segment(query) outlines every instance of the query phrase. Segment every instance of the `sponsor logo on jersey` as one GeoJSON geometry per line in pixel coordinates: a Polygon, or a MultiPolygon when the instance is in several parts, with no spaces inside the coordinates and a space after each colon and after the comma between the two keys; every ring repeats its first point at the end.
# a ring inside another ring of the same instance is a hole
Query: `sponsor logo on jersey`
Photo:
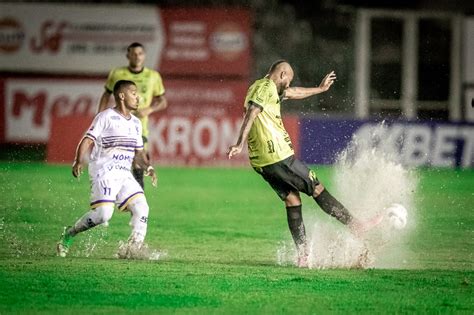
{"type": "Polygon", "coordinates": [[[115,169],[115,170],[126,171],[130,171],[130,168],[126,166],[119,164],[114,164],[116,165],[111,165],[107,166],[107,170],[110,171],[111,171],[115,169]]]}
{"type": "Polygon", "coordinates": [[[132,162],[133,160],[133,156],[131,156],[123,154],[113,154],[112,158],[115,160],[120,161],[128,161],[132,162]]]}

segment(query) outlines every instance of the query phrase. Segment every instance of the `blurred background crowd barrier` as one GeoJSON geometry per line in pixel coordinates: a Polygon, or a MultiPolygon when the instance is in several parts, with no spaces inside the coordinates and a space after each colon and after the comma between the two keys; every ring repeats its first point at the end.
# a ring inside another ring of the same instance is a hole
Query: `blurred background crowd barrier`
{"type": "MultiPolygon", "coordinates": [[[[366,136],[382,121],[386,122],[384,148],[398,153],[399,161],[409,166],[434,166],[472,168],[474,163],[474,18],[470,5],[447,8],[425,7],[421,0],[415,8],[403,0],[395,7],[373,7],[345,1],[317,1],[316,11],[292,1],[256,0],[239,3],[210,1],[203,6],[180,2],[157,5],[130,2],[74,5],[69,3],[0,3],[0,158],[4,160],[44,160],[54,163],[71,163],[77,143],[94,116],[108,71],[114,67],[126,65],[125,51],[130,42],[139,41],[146,47],[148,67],[158,70],[163,76],[169,106],[167,110],[153,115],[150,125],[150,149],[154,161],[161,165],[222,166],[248,164],[245,155],[229,162],[224,152],[236,139],[241,122],[243,102],[249,83],[265,75],[272,61],[283,58],[293,63],[296,74],[294,85],[315,86],[327,72],[336,70],[338,78],[331,91],[303,101],[283,103],[285,125],[292,137],[298,156],[309,163],[330,165],[355,135],[366,136]]],[[[442,6],[443,1],[433,1],[434,5],[442,6]]]]}

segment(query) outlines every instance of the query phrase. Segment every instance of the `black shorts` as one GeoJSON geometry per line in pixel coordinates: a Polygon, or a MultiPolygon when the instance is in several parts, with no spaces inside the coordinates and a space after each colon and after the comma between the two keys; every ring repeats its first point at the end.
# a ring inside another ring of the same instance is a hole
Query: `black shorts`
{"type": "Polygon", "coordinates": [[[282,200],[285,200],[290,192],[303,192],[309,196],[313,195],[314,188],[319,184],[319,182],[314,172],[308,168],[305,164],[300,161],[293,156],[290,156],[282,161],[259,168],[254,168],[270,185],[282,200]]]}

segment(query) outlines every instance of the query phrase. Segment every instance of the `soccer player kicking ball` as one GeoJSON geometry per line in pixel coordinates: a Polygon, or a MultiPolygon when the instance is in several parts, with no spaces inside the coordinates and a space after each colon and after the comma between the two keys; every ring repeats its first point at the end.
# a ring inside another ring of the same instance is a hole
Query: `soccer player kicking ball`
{"type": "Polygon", "coordinates": [[[298,267],[308,267],[308,253],[305,229],[302,216],[302,204],[299,192],[312,196],[318,205],[326,212],[348,226],[354,234],[359,235],[381,222],[382,217],[378,216],[367,222],[362,222],[351,215],[348,210],[329,193],[311,170],[294,156],[294,152],[290,138],[283,125],[280,110],[280,102],[287,99],[303,99],[327,91],[331,86],[336,78],[334,71],[326,75],[319,86],[310,88],[296,87],[289,87],[295,73],[289,63],[280,59],[271,66],[268,73],[265,77],[254,82],[248,90],[244,105],[245,115],[240,131],[237,143],[229,148],[228,153],[229,159],[241,152],[245,141],[248,143],[249,158],[252,166],[270,185],[285,203],[289,228],[297,248],[298,256],[298,267]]]}
{"type": "Polygon", "coordinates": [[[140,250],[146,235],[149,209],[143,190],[131,173],[132,162],[138,163],[151,177],[153,186],[156,186],[157,178],[153,167],[147,163],[143,156],[142,126],[139,119],[130,113],[137,109],[139,101],[137,87],[133,81],[120,80],[116,83],[113,90],[116,106],[105,110],[97,114],[92,124],[78,145],[72,171],[73,176],[77,178],[81,175],[86,156],[90,154],[89,173],[91,184],[91,209],[71,227],[67,227],[57,245],[57,254],[63,258],[67,255],[74,238],[78,234],[96,226],[107,222],[111,219],[115,205],[122,211],[129,210],[132,215],[131,221],[132,231],[127,244],[129,252],[140,250]]]}

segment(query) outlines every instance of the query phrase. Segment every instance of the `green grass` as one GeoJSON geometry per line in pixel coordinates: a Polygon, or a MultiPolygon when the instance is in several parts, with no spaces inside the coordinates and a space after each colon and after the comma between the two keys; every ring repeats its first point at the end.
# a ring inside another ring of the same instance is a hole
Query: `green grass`
{"type": "MultiPolygon", "coordinates": [[[[119,240],[125,240],[129,233],[129,214],[116,212],[108,228],[98,228],[78,236],[69,258],[55,257],[55,245],[63,226],[72,223],[87,210],[89,201],[89,183],[86,175],[78,182],[71,176],[69,167],[40,164],[0,162],[0,313],[122,313],[136,311],[140,313],[223,313],[227,314],[262,313],[458,313],[472,314],[474,310],[473,285],[474,277],[474,170],[418,170],[420,182],[417,194],[418,222],[415,230],[406,242],[410,261],[405,269],[348,269],[308,270],[277,264],[276,253],[280,243],[290,241],[284,208],[272,190],[251,169],[159,168],[159,189],[154,189],[148,184],[146,191],[151,210],[147,240],[151,247],[163,249],[168,255],[157,261],[114,259],[119,240]]],[[[318,175],[325,183],[331,180],[331,168],[318,166],[318,175]]],[[[323,220],[332,220],[321,212],[314,215],[323,220]]],[[[312,201],[304,198],[305,205],[312,201]]]]}

